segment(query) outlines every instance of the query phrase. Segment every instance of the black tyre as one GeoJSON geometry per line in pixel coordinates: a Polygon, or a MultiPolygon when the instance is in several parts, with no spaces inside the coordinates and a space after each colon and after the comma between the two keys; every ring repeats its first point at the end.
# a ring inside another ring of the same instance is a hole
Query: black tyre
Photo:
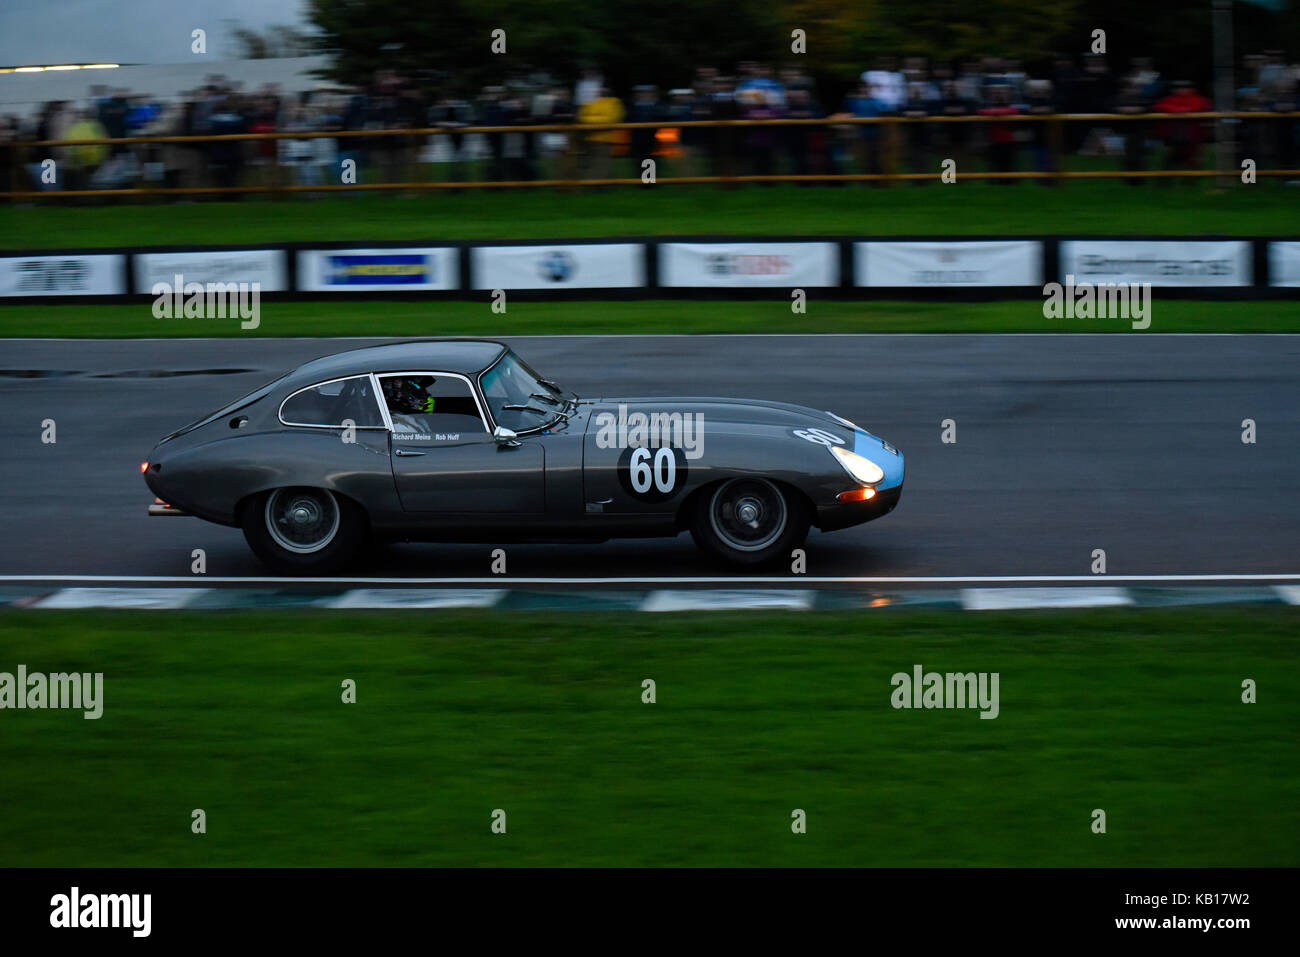
{"type": "Polygon", "coordinates": [[[697,546],[710,555],[734,565],[756,567],[788,559],[792,550],[800,546],[806,538],[810,522],[807,506],[798,494],[781,488],[767,479],[755,477],[742,477],[728,480],[700,495],[696,502],[690,529],[697,546]]]}
{"type": "Polygon", "coordinates": [[[243,509],[242,526],[246,540],[256,555],[274,571],[284,574],[328,574],[344,567],[360,554],[367,538],[368,525],[364,512],[352,502],[325,489],[306,487],[287,487],[268,491],[257,496],[243,509]]]}

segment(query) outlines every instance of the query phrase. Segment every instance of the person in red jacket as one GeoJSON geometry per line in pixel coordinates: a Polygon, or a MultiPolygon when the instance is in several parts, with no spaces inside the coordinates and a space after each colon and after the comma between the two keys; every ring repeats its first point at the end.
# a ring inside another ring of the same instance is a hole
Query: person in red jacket
{"type": "MultiPolygon", "coordinates": [[[[1017,146],[1015,136],[1014,124],[1006,122],[990,122],[985,124],[988,144],[990,165],[993,172],[1010,172],[1015,169],[1017,146]]],[[[989,116],[1002,116],[1017,115],[1020,111],[1011,103],[1010,88],[1004,85],[996,85],[988,88],[990,104],[978,110],[978,115],[989,116]]],[[[1000,178],[997,182],[1003,185],[1009,185],[1013,180],[1000,178]]]]}
{"type": "MultiPolygon", "coordinates": [[[[1207,121],[1189,119],[1185,120],[1172,120],[1161,123],[1159,133],[1167,144],[1166,169],[1194,169],[1198,162],[1204,126],[1207,121]]],[[[1212,109],[1212,104],[1207,98],[1198,93],[1190,82],[1180,81],[1173,84],[1172,92],[1156,102],[1154,111],[1159,113],[1180,114],[1208,112],[1212,109]]]]}

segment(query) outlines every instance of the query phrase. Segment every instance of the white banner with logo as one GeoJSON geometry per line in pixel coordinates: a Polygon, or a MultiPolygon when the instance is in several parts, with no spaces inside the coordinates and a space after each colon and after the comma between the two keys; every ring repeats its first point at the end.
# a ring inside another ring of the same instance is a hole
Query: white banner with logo
{"type": "Polygon", "coordinates": [[[504,246],[484,246],[473,248],[471,262],[473,288],[481,290],[502,289],[633,288],[645,286],[644,245],[637,243],[624,244],[595,244],[504,246]]]}
{"type": "Polygon", "coordinates": [[[373,292],[432,291],[453,290],[459,287],[458,255],[456,247],[422,247],[418,248],[334,249],[301,250],[297,258],[297,286],[299,291],[352,292],[364,293],[373,292]]]}
{"type": "Polygon", "coordinates": [[[1269,285],[1276,287],[1300,287],[1300,242],[1269,242],[1268,247],[1269,285]]]}
{"type": "Polygon", "coordinates": [[[858,242],[854,244],[854,265],[855,285],[861,287],[931,287],[1042,286],[1042,242],[1029,240],[1001,241],[884,241],[858,242]]]}
{"type": "Polygon", "coordinates": [[[134,256],[133,267],[136,293],[149,293],[157,283],[175,287],[177,275],[183,276],[183,283],[236,283],[258,284],[262,293],[287,291],[286,253],[281,250],[229,250],[223,251],[139,253],[134,256]]]}
{"type": "Polygon", "coordinates": [[[659,283],[665,287],[765,287],[810,288],[839,286],[839,252],[837,243],[674,243],[659,245],[659,283]]]}
{"type": "Polygon", "coordinates": [[[0,297],[88,295],[121,295],[126,293],[126,257],[121,254],[99,254],[93,255],[68,254],[59,255],[0,257],[0,297]]]}
{"type": "Polygon", "coordinates": [[[1218,241],[1127,240],[1062,240],[1059,245],[1061,281],[1072,274],[1075,283],[1149,283],[1154,287],[1226,287],[1251,285],[1253,275],[1251,242],[1242,240],[1218,241]]]}

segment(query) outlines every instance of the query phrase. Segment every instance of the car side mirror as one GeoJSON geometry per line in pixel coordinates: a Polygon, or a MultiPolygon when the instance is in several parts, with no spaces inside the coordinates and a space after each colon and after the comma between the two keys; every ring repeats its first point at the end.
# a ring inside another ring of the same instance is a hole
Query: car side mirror
{"type": "Polygon", "coordinates": [[[492,438],[497,445],[502,447],[509,448],[517,447],[521,444],[517,437],[517,433],[498,424],[492,434],[492,438]]]}

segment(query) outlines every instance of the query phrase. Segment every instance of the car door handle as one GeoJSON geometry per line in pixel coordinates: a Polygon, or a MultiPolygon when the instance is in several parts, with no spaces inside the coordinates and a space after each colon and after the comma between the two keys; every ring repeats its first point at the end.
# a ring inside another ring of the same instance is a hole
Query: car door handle
{"type": "Polygon", "coordinates": [[[399,456],[422,456],[427,453],[424,451],[409,450],[400,448],[395,450],[395,454],[399,456]]]}

